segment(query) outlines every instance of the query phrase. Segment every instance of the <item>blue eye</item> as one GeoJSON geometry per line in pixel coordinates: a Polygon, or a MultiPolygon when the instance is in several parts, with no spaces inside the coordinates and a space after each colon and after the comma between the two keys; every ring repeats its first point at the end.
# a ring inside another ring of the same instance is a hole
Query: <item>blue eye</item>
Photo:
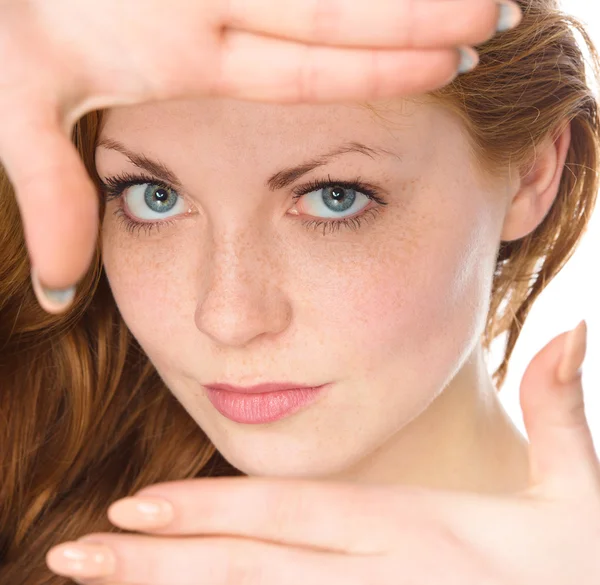
{"type": "Polygon", "coordinates": [[[122,173],[123,174],[106,178],[101,184],[101,190],[107,201],[118,200],[119,204],[114,210],[114,214],[123,225],[127,231],[133,234],[142,231],[149,233],[173,223],[172,217],[186,212],[185,200],[173,189],[163,181],[141,174],[122,173]],[[140,187],[131,193],[125,192],[132,187],[140,187]],[[128,209],[127,213],[125,209],[125,203],[128,209]]]}
{"type": "Polygon", "coordinates": [[[314,217],[327,218],[344,218],[358,213],[368,206],[372,199],[367,195],[353,188],[345,187],[336,185],[323,187],[305,194],[298,201],[298,207],[302,207],[300,211],[314,217]]]}
{"type": "Polygon", "coordinates": [[[128,188],[123,194],[123,198],[130,213],[135,218],[147,221],[152,221],[165,219],[181,213],[185,213],[186,209],[185,201],[174,190],[152,183],[143,183],[145,184],[134,185],[128,188]]]}

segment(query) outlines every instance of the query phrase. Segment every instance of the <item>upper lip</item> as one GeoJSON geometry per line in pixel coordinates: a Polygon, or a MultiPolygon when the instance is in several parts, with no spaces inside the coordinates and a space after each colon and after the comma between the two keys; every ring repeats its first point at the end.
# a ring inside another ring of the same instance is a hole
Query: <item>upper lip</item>
{"type": "Polygon", "coordinates": [[[238,386],[221,383],[206,384],[205,387],[209,389],[216,390],[252,394],[265,393],[290,390],[316,388],[322,386],[323,384],[315,386],[293,383],[273,382],[271,383],[258,384],[253,386],[238,386]]]}

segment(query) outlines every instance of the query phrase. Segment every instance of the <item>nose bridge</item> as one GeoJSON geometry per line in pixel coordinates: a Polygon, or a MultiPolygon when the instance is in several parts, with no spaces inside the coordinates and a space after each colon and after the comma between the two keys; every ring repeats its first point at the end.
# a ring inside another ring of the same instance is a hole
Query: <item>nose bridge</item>
{"type": "Polygon", "coordinates": [[[279,261],[276,247],[264,226],[246,221],[245,225],[239,224],[213,228],[209,245],[199,277],[198,300],[195,318],[198,329],[220,344],[235,346],[246,345],[257,336],[281,332],[287,325],[291,317],[291,307],[282,287],[283,271],[279,261]]]}
{"type": "Polygon", "coordinates": [[[216,226],[212,229],[210,265],[215,281],[227,282],[231,285],[239,286],[251,292],[251,288],[259,288],[265,285],[265,281],[269,279],[270,273],[276,273],[277,252],[272,242],[267,226],[257,220],[252,222],[247,216],[245,221],[225,223],[221,226],[216,226]],[[247,287],[250,283],[254,287],[247,287]]]}

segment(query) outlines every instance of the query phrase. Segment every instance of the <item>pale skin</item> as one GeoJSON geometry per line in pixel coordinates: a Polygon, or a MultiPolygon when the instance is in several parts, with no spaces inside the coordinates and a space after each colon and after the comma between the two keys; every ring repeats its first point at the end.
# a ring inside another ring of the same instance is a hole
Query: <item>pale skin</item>
{"type": "MultiPolygon", "coordinates": [[[[494,179],[482,172],[473,157],[459,119],[425,97],[376,105],[385,121],[361,106],[275,106],[220,100],[202,100],[112,109],[99,137],[166,163],[178,177],[185,202],[161,230],[134,236],[114,216],[117,200],[109,202],[103,228],[103,258],[113,293],[124,319],[175,396],[227,459],[251,478],[191,480],[148,486],[136,495],[166,498],[175,516],[161,525],[124,509],[131,499],[113,504],[108,513],[114,525],[146,534],[98,534],[53,548],[46,558],[51,570],[90,583],[157,585],[228,584],[297,585],[308,583],[390,585],[424,583],[564,585],[600,579],[600,466],[584,414],[580,367],[585,354],[585,325],[565,350],[566,333],[552,340],[532,361],[521,384],[521,401],[530,444],[518,433],[503,410],[482,359],[480,346],[495,254],[500,241],[525,237],[542,221],[555,198],[570,141],[569,125],[540,145],[534,165],[522,174],[513,169],[494,179]],[[293,185],[272,192],[264,183],[273,173],[323,154],[351,140],[381,151],[382,155],[343,154],[295,182],[320,177],[376,184],[388,205],[355,230],[311,231],[302,223],[323,210],[290,198],[293,185]],[[332,390],[316,404],[271,425],[244,426],[221,417],[203,395],[202,384],[212,381],[248,384],[287,377],[311,383],[333,381],[332,390]],[[74,543],[90,555],[85,562],[71,551],[74,543]],[[66,548],[77,566],[68,568],[62,553],[66,548]]],[[[116,150],[99,145],[95,160],[100,179],[137,168],[116,150]]],[[[134,203],[137,186],[125,197],[140,219],[156,221],[157,214],[134,203]]]]}

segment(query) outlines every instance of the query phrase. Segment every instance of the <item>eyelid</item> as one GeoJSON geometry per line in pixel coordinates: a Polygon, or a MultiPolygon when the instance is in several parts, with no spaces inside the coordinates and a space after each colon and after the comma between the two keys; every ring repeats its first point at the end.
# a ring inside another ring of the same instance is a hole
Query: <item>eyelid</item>
{"type": "Polygon", "coordinates": [[[156,185],[174,192],[189,204],[191,199],[187,193],[177,189],[168,182],[143,172],[130,172],[127,171],[108,176],[105,180],[100,179],[102,190],[106,197],[106,201],[122,196],[123,192],[131,186],[143,184],[149,184],[156,185]],[[113,194],[118,190],[122,190],[119,195],[113,194]]]}
{"type": "Polygon", "coordinates": [[[105,195],[105,199],[107,202],[118,198],[124,208],[126,204],[124,197],[125,192],[131,187],[146,184],[155,185],[174,192],[177,196],[183,200],[187,208],[185,212],[181,216],[183,217],[196,210],[196,209],[188,196],[175,189],[170,183],[143,173],[136,173],[125,172],[107,177],[105,180],[101,180],[102,190],[105,195]]]}
{"type": "MultiPolygon", "coordinates": [[[[156,217],[151,219],[141,217],[133,211],[131,204],[126,200],[125,193],[127,190],[140,185],[134,185],[127,188],[119,199],[119,207],[124,211],[122,212],[133,221],[144,224],[161,223],[163,224],[170,221],[175,221],[187,218],[192,210],[187,203],[185,199],[177,194],[178,202],[181,201],[183,207],[188,206],[185,210],[175,214],[176,215],[164,215],[160,214],[156,217]]],[[[159,213],[152,210],[153,213],[159,213]]]]}
{"type": "MultiPolygon", "coordinates": [[[[340,180],[332,179],[329,173],[326,179],[313,179],[309,181],[295,186],[291,191],[295,195],[294,199],[305,194],[321,188],[325,188],[334,185],[349,188],[359,185],[362,192],[372,198],[378,203],[385,205],[387,204],[384,200],[377,196],[380,193],[387,194],[386,191],[379,186],[363,181],[360,176],[354,179],[346,180],[340,180]]],[[[101,184],[104,192],[110,194],[116,184],[129,183],[127,186],[119,185],[123,190],[135,184],[150,183],[173,191],[183,198],[190,204],[192,199],[189,194],[183,190],[179,190],[168,182],[153,176],[144,172],[131,172],[125,171],[108,177],[104,180],[100,179],[101,184]]],[[[108,200],[114,198],[109,195],[108,200]]]]}
{"type": "Polygon", "coordinates": [[[376,203],[381,206],[387,206],[388,202],[381,195],[386,194],[385,190],[378,186],[367,182],[362,181],[360,177],[349,180],[340,180],[332,179],[330,174],[327,179],[314,179],[306,183],[297,186],[292,189],[294,202],[305,195],[321,189],[337,186],[348,189],[353,189],[363,194],[376,203]]]}

